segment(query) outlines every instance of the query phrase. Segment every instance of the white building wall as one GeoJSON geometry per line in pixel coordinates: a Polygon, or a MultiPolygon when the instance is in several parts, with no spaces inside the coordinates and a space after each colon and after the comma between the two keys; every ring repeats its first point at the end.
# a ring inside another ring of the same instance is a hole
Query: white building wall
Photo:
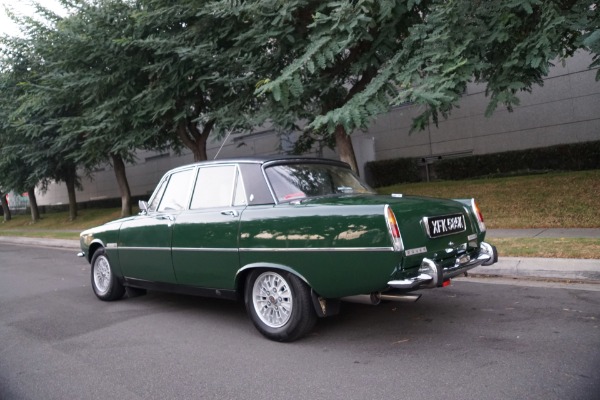
{"type": "Polygon", "coordinates": [[[454,109],[447,120],[441,119],[438,127],[433,125],[423,131],[409,133],[412,119],[425,109],[420,106],[408,105],[396,108],[375,120],[367,132],[358,134],[375,137],[376,159],[407,157],[427,157],[466,153],[481,154],[548,146],[560,144],[600,140],[600,83],[595,81],[596,70],[588,70],[591,58],[587,53],[579,53],[564,65],[558,64],[551,70],[542,87],[535,86],[532,93],[519,93],[520,103],[511,113],[501,104],[490,118],[485,117],[485,111],[489,101],[485,96],[485,85],[469,84],[458,108],[454,109]]]}
{"type": "MultiPolygon", "coordinates": [[[[361,169],[366,161],[405,157],[420,158],[469,154],[483,154],[571,143],[600,140],[600,82],[595,81],[596,70],[588,70],[592,57],[586,53],[579,53],[564,64],[559,63],[553,68],[541,87],[533,87],[533,93],[519,93],[520,104],[510,113],[501,104],[490,118],[484,116],[489,100],[485,95],[485,85],[469,84],[458,108],[454,109],[447,120],[441,119],[438,127],[431,126],[424,131],[409,133],[413,118],[424,110],[421,106],[409,105],[397,107],[375,119],[367,131],[352,134],[355,150],[361,169]]],[[[179,156],[171,155],[164,157],[157,153],[140,151],[136,163],[126,167],[132,195],[137,196],[149,195],[162,175],[170,169],[193,162],[192,153],[186,152],[179,156]]],[[[274,130],[266,129],[243,135],[231,135],[222,147],[222,141],[209,141],[207,153],[210,160],[219,152],[218,158],[242,156],[277,154],[290,144],[281,140],[274,130]]],[[[82,178],[84,189],[77,193],[78,202],[84,202],[119,197],[119,190],[111,167],[107,166],[93,174],[93,179],[82,178]]],[[[45,194],[38,193],[39,205],[68,204],[67,193],[64,184],[53,184],[45,194]]],[[[323,156],[333,158],[337,157],[333,151],[324,149],[323,156]]]]}

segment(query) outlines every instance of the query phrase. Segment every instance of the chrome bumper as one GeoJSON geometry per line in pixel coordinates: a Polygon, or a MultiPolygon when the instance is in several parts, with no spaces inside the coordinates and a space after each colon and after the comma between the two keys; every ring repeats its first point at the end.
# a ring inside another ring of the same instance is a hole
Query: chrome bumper
{"type": "Polygon", "coordinates": [[[475,258],[465,255],[459,256],[456,260],[454,266],[443,268],[432,260],[427,258],[423,259],[418,276],[402,280],[394,280],[387,282],[391,288],[400,289],[431,288],[441,286],[443,282],[451,278],[466,272],[471,269],[481,265],[490,265],[497,262],[498,256],[495,247],[485,242],[481,242],[479,255],[475,258]]]}

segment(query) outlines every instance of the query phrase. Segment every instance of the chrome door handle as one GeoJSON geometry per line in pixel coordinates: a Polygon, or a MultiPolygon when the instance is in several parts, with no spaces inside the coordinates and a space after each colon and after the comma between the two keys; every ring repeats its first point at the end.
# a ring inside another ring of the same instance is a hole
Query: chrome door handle
{"type": "Polygon", "coordinates": [[[236,210],[225,210],[220,212],[222,213],[220,214],[225,215],[229,215],[233,217],[237,217],[239,216],[239,212],[236,210]]]}
{"type": "Polygon", "coordinates": [[[175,220],[175,217],[171,215],[158,215],[154,217],[159,220],[168,220],[172,222],[175,220]]]}

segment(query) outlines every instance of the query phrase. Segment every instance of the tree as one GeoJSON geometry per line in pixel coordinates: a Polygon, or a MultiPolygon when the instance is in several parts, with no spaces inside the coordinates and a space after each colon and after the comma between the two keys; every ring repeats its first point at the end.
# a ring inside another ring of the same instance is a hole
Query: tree
{"type": "Polygon", "coordinates": [[[232,32],[236,32],[241,22],[232,20],[230,25],[223,25],[211,15],[201,12],[209,2],[205,0],[184,0],[176,2],[167,0],[143,1],[144,9],[136,15],[136,30],[145,36],[125,42],[128,47],[152,54],[151,61],[141,70],[148,74],[148,85],[133,99],[140,105],[138,118],[152,121],[160,125],[164,131],[174,133],[181,144],[191,150],[195,161],[207,160],[206,148],[208,138],[213,132],[220,136],[227,131],[250,130],[256,123],[251,114],[256,108],[257,99],[254,95],[253,81],[241,65],[223,55],[224,51],[230,45],[232,32]]]}
{"type": "MultiPolygon", "coordinates": [[[[597,7],[595,1],[533,0],[526,1],[414,0],[403,2],[388,0],[364,0],[320,1],[300,0],[283,2],[266,0],[240,2],[224,0],[213,4],[209,11],[223,18],[238,18],[248,21],[247,30],[237,34],[237,49],[264,49],[262,62],[268,60],[272,72],[257,77],[257,95],[269,96],[270,106],[298,117],[308,117],[307,130],[327,129],[328,134],[335,138],[339,156],[356,168],[351,142],[348,136],[354,129],[366,128],[373,117],[388,110],[391,106],[407,102],[425,105],[423,114],[414,120],[414,129],[423,129],[430,120],[437,123],[439,116],[446,116],[457,103],[469,81],[484,82],[490,96],[489,115],[500,103],[510,108],[518,103],[518,91],[532,91],[533,84],[541,84],[554,59],[567,57],[577,49],[587,46],[593,50],[599,41],[597,7]]],[[[253,71],[265,71],[258,64],[253,71]]]]}
{"type": "Polygon", "coordinates": [[[125,46],[122,42],[143,35],[134,25],[133,15],[142,10],[138,1],[103,1],[94,3],[79,0],[69,16],[65,17],[52,33],[51,49],[42,50],[49,53],[47,57],[48,71],[44,76],[44,91],[57,91],[68,96],[62,104],[70,104],[69,108],[75,111],[54,120],[58,134],[57,141],[67,143],[77,142],[78,146],[68,156],[79,165],[90,169],[100,164],[112,163],[121,196],[121,216],[127,216],[132,214],[131,194],[126,174],[125,162],[133,162],[135,151],[141,149],[161,149],[170,145],[170,138],[158,129],[151,121],[138,117],[137,104],[134,97],[149,84],[147,77],[143,70],[150,62],[149,53],[125,46]]]}
{"type": "Polygon", "coordinates": [[[577,49],[585,48],[584,39],[595,29],[592,20],[598,18],[595,4],[591,1],[563,1],[555,0],[537,1],[479,2],[462,0],[453,2],[435,1],[429,3],[427,15],[423,22],[415,25],[403,44],[381,68],[376,78],[358,95],[343,107],[315,120],[315,126],[341,121],[351,126],[359,127],[363,119],[353,121],[348,118],[355,114],[371,118],[372,113],[368,106],[373,100],[393,105],[409,102],[425,105],[425,111],[414,121],[413,128],[423,129],[431,119],[436,124],[440,115],[444,117],[456,106],[469,81],[485,84],[490,100],[486,113],[488,117],[500,104],[510,109],[520,103],[517,94],[522,91],[530,92],[534,85],[541,85],[553,62],[571,56],[577,49]]]}
{"type": "MultiPolygon", "coordinates": [[[[47,61],[51,52],[44,53],[43,49],[52,48],[52,23],[56,24],[60,17],[38,6],[46,20],[42,22],[29,17],[14,17],[22,26],[23,31],[27,33],[28,37],[3,37],[2,42],[5,56],[2,61],[3,71],[9,71],[17,77],[10,85],[13,94],[10,98],[11,104],[3,109],[10,111],[5,121],[9,123],[4,128],[9,130],[12,141],[8,143],[15,150],[9,153],[14,157],[17,153],[24,165],[29,166],[25,170],[26,177],[15,178],[13,186],[27,185],[27,191],[34,194],[33,188],[39,181],[44,190],[51,180],[66,182],[69,199],[69,213],[71,221],[77,217],[76,189],[79,184],[76,163],[68,156],[78,147],[76,142],[59,141],[56,120],[73,113],[76,106],[70,100],[68,95],[44,86],[43,76],[47,71],[47,61]]],[[[31,196],[30,203],[36,208],[35,196],[31,196]]]]}
{"type": "MultiPolygon", "coordinates": [[[[34,165],[28,153],[36,144],[29,143],[28,139],[20,134],[13,126],[13,115],[18,108],[19,100],[25,92],[20,83],[31,78],[34,71],[26,42],[14,39],[11,47],[2,49],[2,62],[0,66],[0,91],[3,95],[0,102],[0,183],[6,189],[19,193],[28,192],[32,222],[36,223],[40,218],[35,192],[35,185],[45,176],[39,176],[39,166],[34,165]]],[[[11,215],[4,195],[2,197],[6,207],[5,220],[10,219],[11,215]]]]}
{"type": "MultiPolygon", "coordinates": [[[[290,117],[297,121],[305,119],[309,122],[303,139],[310,143],[308,136],[321,127],[312,123],[317,115],[327,115],[347,103],[360,92],[376,77],[383,62],[393,55],[393,50],[400,38],[406,35],[410,26],[423,20],[423,7],[408,7],[397,2],[349,1],[312,1],[298,0],[286,2],[254,1],[224,5],[228,2],[217,3],[210,11],[224,18],[235,16],[248,21],[246,31],[238,35],[235,51],[242,51],[240,58],[244,58],[245,49],[253,49],[255,64],[252,69],[257,83],[257,94],[272,99],[267,108],[277,124],[290,124],[290,117]]],[[[326,132],[334,141],[341,159],[357,170],[356,160],[349,135],[353,126],[339,121],[326,126],[326,132]]],[[[386,105],[374,102],[369,106],[379,111],[384,110],[386,105]]]]}

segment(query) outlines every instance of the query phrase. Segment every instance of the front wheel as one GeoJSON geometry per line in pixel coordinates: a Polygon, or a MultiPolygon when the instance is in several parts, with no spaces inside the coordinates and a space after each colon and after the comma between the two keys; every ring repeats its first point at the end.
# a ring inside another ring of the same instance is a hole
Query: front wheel
{"type": "Polygon", "coordinates": [[[307,334],[315,325],[317,317],[312,305],[310,290],[308,286],[296,276],[286,271],[255,270],[251,272],[246,281],[245,294],[245,302],[248,314],[256,327],[264,336],[272,340],[283,342],[290,342],[298,339],[307,334]]]}
{"type": "Polygon", "coordinates": [[[102,248],[96,251],[93,256],[91,262],[91,284],[95,294],[100,300],[107,301],[117,300],[123,297],[125,290],[123,286],[118,280],[114,273],[104,249],[102,248]]]}

